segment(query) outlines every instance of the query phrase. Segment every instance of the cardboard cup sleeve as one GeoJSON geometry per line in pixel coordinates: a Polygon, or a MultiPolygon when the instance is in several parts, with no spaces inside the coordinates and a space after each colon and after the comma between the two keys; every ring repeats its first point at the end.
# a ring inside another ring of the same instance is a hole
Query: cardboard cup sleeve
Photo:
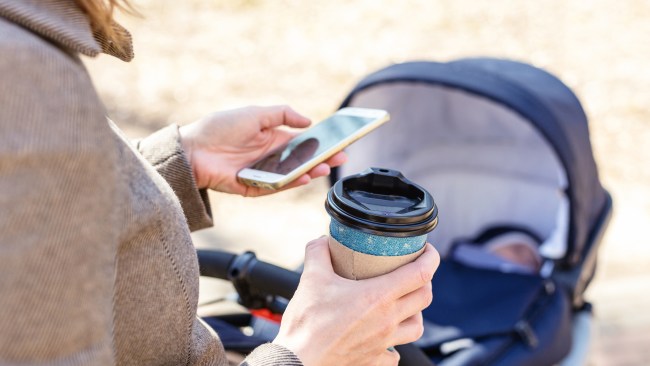
{"type": "Polygon", "coordinates": [[[402,266],[415,260],[422,254],[425,249],[424,245],[417,251],[409,254],[398,256],[380,256],[362,253],[353,250],[345,246],[330,236],[329,239],[329,247],[334,271],[340,276],[349,279],[356,280],[360,280],[378,276],[388,273],[402,266]]]}

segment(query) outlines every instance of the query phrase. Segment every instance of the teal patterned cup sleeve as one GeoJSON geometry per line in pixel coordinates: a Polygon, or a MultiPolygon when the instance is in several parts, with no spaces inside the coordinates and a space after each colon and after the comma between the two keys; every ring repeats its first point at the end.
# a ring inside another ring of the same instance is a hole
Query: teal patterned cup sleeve
{"type": "Polygon", "coordinates": [[[394,237],[371,234],[349,227],[335,220],[331,220],[330,227],[330,235],[340,243],[356,252],[378,256],[401,256],[414,253],[418,251],[424,246],[427,236],[426,234],[410,237],[394,237]]]}

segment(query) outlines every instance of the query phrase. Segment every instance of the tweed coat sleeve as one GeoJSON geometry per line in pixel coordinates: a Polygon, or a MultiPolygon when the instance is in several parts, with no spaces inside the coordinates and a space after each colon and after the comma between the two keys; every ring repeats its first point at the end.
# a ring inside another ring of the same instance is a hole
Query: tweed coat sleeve
{"type": "Polygon", "coordinates": [[[136,142],[137,149],[156,169],[170,185],[179,199],[191,231],[193,231],[212,226],[212,217],[207,190],[203,189],[199,190],[196,185],[191,167],[187,159],[181,144],[177,125],[170,125],[141,140],[136,142]]]}

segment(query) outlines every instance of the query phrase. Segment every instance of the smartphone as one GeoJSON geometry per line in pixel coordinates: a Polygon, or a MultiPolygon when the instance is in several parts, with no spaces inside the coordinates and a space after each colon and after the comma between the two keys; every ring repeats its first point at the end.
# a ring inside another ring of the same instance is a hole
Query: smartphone
{"type": "Polygon", "coordinates": [[[246,185],[276,190],[293,181],[350,144],[389,120],[389,113],[383,110],[360,108],[344,108],[339,110],[333,115],[296,136],[287,143],[246,168],[238,172],[238,179],[246,185]]]}

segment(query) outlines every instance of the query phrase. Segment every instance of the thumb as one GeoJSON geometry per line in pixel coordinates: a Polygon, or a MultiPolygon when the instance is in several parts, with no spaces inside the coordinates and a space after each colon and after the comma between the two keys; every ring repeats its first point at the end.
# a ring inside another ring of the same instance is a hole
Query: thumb
{"type": "Polygon", "coordinates": [[[283,125],[296,128],[303,128],[307,127],[312,123],[309,119],[301,115],[288,106],[271,106],[269,107],[258,107],[258,111],[260,114],[260,127],[265,129],[277,127],[283,125]]]}
{"type": "Polygon", "coordinates": [[[310,272],[314,271],[318,272],[322,271],[332,273],[333,271],[328,242],[328,236],[323,236],[319,238],[311,241],[306,246],[305,251],[304,272],[310,272]]]}

